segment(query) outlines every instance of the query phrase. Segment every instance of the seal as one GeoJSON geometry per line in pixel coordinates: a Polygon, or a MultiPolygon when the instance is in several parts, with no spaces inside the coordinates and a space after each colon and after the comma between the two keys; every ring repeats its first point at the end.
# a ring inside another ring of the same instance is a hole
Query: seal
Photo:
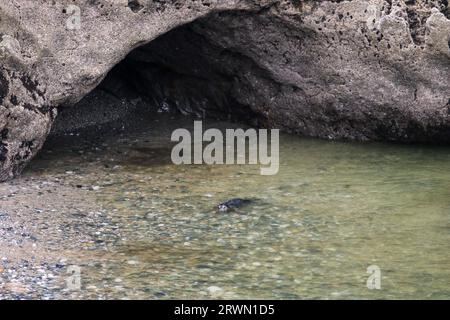
{"type": "Polygon", "coordinates": [[[229,200],[218,205],[217,208],[219,212],[226,212],[230,211],[235,210],[247,204],[251,203],[251,200],[245,199],[236,198],[229,200]]]}

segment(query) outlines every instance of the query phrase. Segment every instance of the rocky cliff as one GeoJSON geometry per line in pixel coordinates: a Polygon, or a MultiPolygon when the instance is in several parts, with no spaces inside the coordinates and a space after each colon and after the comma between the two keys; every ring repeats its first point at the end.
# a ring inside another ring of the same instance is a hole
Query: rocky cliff
{"type": "Polygon", "coordinates": [[[450,137],[450,12],[447,0],[380,0],[324,1],[280,0],[61,0],[12,0],[0,3],[0,181],[14,177],[39,150],[49,133],[59,109],[75,104],[100,83],[112,68],[122,61],[113,87],[118,88],[120,84],[132,87],[133,92],[151,99],[155,105],[168,105],[186,113],[202,114],[214,111],[238,116],[246,120],[256,119],[259,125],[275,127],[305,135],[332,139],[383,140],[410,142],[448,142],[450,137]]]}

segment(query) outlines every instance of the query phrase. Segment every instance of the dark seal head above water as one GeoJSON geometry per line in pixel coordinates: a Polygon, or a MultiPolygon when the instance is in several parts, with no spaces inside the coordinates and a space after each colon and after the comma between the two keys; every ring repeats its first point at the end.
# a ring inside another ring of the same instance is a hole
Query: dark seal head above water
{"type": "Polygon", "coordinates": [[[235,210],[243,206],[252,202],[252,200],[236,198],[229,200],[218,205],[217,208],[219,212],[226,212],[230,211],[235,210]]]}

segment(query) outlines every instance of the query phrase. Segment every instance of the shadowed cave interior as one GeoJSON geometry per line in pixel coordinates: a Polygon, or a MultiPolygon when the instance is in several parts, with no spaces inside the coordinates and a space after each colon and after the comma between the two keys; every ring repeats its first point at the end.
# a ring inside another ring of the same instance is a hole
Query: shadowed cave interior
{"type": "Polygon", "coordinates": [[[136,49],[110,71],[100,85],[74,106],[62,106],[59,110],[59,114],[53,126],[51,137],[77,132],[103,133],[116,130],[122,130],[127,125],[159,113],[180,114],[193,116],[198,119],[207,118],[243,123],[258,127],[268,127],[267,118],[247,105],[237,100],[234,93],[237,90],[254,90],[243,74],[243,70],[269,78],[251,59],[237,52],[223,48],[213,43],[203,35],[194,30],[201,27],[201,20],[190,24],[179,27],[143,46],[136,49]]]}

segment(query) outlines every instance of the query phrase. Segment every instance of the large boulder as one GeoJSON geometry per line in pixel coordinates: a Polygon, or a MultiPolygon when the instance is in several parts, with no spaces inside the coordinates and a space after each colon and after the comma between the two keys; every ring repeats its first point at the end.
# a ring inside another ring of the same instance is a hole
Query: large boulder
{"type": "Polygon", "coordinates": [[[74,105],[101,82],[109,71],[130,53],[128,67],[143,80],[137,89],[153,97],[156,103],[170,103],[184,112],[200,113],[209,108],[224,109],[234,113],[258,115],[265,125],[315,137],[339,139],[447,142],[450,136],[450,26],[448,0],[377,0],[327,1],[277,0],[185,0],[86,0],[62,1],[40,0],[16,0],[0,3],[0,181],[15,177],[41,147],[61,106],[74,105]]]}

